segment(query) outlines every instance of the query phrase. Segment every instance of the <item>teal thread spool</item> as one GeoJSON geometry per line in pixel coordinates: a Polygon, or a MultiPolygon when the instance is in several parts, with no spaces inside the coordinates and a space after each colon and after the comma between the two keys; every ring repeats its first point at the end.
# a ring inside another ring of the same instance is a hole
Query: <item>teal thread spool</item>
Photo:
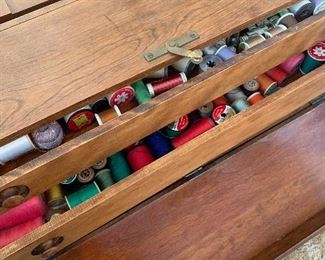
{"type": "Polygon", "coordinates": [[[132,173],[131,169],[127,161],[122,152],[117,152],[119,153],[116,153],[109,158],[109,164],[112,174],[113,179],[116,183],[117,182],[125,178],[132,173]]]}
{"type": "Polygon", "coordinates": [[[166,137],[170,138],[174,138],[180,134],[181,132],[182,131],[177,131],[173,130],[168,127],[166,127],[163,129],[163,133],[166,137]]]}
{"type": "Polygon", "coordinates": [[[101,190],[103,190],[108,187],[112,186],[114,183],[111,172],[109,169],[103,169],[97,173],[95,179],[96,183],[97,183],[101,190]]]}
{"type": "Polygon", "coordinates": [[[299,69],[302,74],[306,74],[312,71],[322,65],[325,61],[325,44],[324,42],[320,42],[307,50],[305,57],[305,58],[299,69]]]}
{"type": "Polygon", "coordinates": [[[75,190],[65,196],[65,198],[70,209],[71,209],[77,206],[87,200],[100,193],[100,190],[96,182],[94,180],[94,182],[83,185],[79,187],[75,190]]]}
{"type": "Polygon", "coordinates": [[[146,86],[143,82],[144,81],[140,80],[132,84],[132,86],[135,90],[135,97],[139,105],[148,102],[151,98],[151,96],[146,86]]]}
{"type": "Polygon", "coordinates": [[[249,107],[249,103],[244,99],[238,99],[233,102],[231,106],[237,113],[245,110],[249,107]]]}

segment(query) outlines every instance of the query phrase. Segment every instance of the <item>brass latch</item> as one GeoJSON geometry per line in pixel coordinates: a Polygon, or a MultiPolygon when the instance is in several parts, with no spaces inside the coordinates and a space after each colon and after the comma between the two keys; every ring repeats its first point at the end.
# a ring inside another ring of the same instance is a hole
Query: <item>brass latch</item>
{"type": "Polygon", "coordinates": [[[202,62],[203,52],[200,50],[189,50],[181,47],[199,38],[199,34],[195,32],[190,32],[178,38],[168,41],[165,45],[150,52],[145,53],[144,55],[145,59],[149,62],[154,60],[168,53],[170,53],[178,55],[184,57],[190,58],[193,63],[198,64],[202,62]]]}

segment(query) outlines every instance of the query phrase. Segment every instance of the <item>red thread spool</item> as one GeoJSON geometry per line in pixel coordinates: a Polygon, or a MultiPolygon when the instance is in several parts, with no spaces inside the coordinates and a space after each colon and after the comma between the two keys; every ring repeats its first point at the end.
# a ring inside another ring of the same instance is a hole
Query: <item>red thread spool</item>
{"type": "Polygon", "coordinates": [[[188,129],[183,132],[178,136],[174,138],[171,142],[174,147],[176,148],[184,144],[198,136],[203,133],[214,127],[215,125],[211,119],[209,118],[204,118],[193,123],[193,125],[188,129]]]}
{"type": "Polygon", "coordinates": [[[182,72],[177,75],[174,75],[164,79],[156,81],[146,84],[147,88],[149,92],[152,97],[156,96],[173,88],[177,86],[186,82],[187,80],[186,74],[182,72]]]}
{"type": "Polygon", "coordinates": [[[281,69],[277,66],[278,67],[275,67],[266,72],[265,74],[275,81],[278,83],[276,84],[280,84],[285,81],[285,80],[288,76],[288,74],[281,69]]]}
{"type": "Polygon", "coordinates": [[[29,221],[38,217],[45,215],[46,211],[47,211],[47,207],[43,200],[38,196],[36,196],[13,208],[12,208],[5,212],[0,215],[0,229],[3,229],[12,227],[27,221],[29,221]]]}
{"type": "Polygon", "coordinates": [[[212,102],[215,108],[216,107],[220,105],[227,105],[227,101],[225,97],[223,96],[222,96],[218,98],[212,101],[212,102]]]}
{"type": "Polygon", "coordinates": [[[1,230],[0,233],[0,248],[1,248],[13,242],[22,237],[28,233],[34,230],[43,224],[44,224],[43,218],[42,217],[38,217],[34,219],[33,219],[10,228],[1,230]]]}
{"type": "Polygon", "coordinates": [[[149,149],[146,145],[140,145],[129,151],[129,153],[127,155],[127,159],[133,171],[136,171],[140,169],[154,161],[154,158],[149,149]]]}
{"type": "Polygon", "coordinates": [[[253,105],[259,101],[265,98],[264,97],[260,92],[256,92],[254,93],[247,98],[247,102],[248,101],[250,105],[253,105]]]}
{"type": "Polygon", "coordinates": [[[65,116],[64,119],[66,123],[69,130],[75,132],[83,129],[91,125],[95,118],[95,116],[89,105],[65,116]]]}

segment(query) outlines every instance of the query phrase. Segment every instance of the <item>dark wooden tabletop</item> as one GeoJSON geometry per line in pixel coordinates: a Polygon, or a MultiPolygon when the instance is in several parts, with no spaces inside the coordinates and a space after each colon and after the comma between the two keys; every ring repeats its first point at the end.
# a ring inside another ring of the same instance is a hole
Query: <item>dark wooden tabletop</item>
{"type": "MultiPolygon", "coordinates": [[[[156,200],[75,247],[63,255],[58,259],[208,259],[247,259],[255,256],[293,232],[325,209],[325,141],[324,136],[325,114],[325,105],[323,104],[268,135],[223,161],[213,166],[203,175],[181,186],[156,200]]],[[[318,225],[325,225],[325,216],[318,220],[318,225]]]]}

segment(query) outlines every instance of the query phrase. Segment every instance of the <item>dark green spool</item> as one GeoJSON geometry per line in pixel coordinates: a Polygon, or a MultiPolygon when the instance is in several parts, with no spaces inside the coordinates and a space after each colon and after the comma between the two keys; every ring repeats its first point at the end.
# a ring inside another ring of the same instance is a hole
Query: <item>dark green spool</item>
{"type": "Polygon", "coordinates": [[[101,190],[103,190],[108,187],[112,186],[114,183],[111,172],[109,169],[103,169],[97,173],[95,179],[97,183],[101,190]]]}
{"type": "Polygon", "coordinates": [[[125,178],[129,175],[130,175],[132,171],[131,170],[129,165],[122,152],[118,152],[110,157],[109,160],[109,164],[112,174],[113,179],[116,183],[117,182],[125,178]]]}
{"type": "Polygon", "coordinates": [[[311,57],[307,50],[304,61],[303,62],[300,67],[300,70],[302,74],[306,74],[312,71],[317,68],[323,64],[323,62],[315,59],[311,57]]]}
{"type": "Polygon", "coordinates": [[[144,81],[140,80],[132,84],[132,86],[135,90],[135,97],[139,105],[148,102],[151,98],[151,96],[146,86],[143,82],[144,81]]]}
{"type": "Polygon", "coordinates": [[[170,138],[174,138],[180,134],[181,132],[182,131],[177,131],[170,129],[168,126],[164,128],[163,131],[162,131],[165,136],[170,138]]]}

